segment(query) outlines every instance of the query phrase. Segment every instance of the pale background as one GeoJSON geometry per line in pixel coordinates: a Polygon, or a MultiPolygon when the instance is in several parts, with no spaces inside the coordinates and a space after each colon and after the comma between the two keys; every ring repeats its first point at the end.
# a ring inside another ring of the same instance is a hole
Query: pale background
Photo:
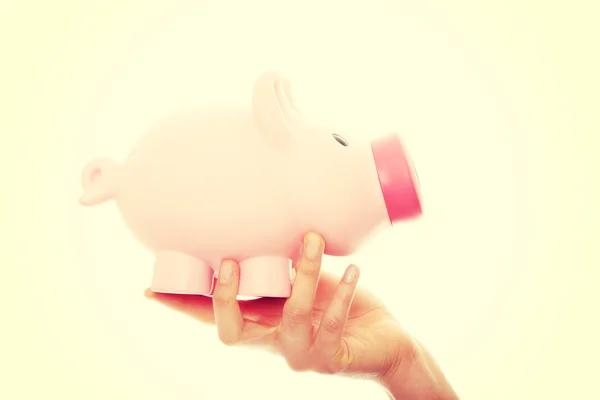
{"type": "Polygon", "coordinates": [[[350,260],[363,267],[362,283],[379,293],[406,327],[428,346],[463,399],[599,399],[598,260],[591,249],[598,241],[598,161],[591,161],[598,145],[598,35],[596,2],[568,1],[284,1],[5,1],[0,2],[0,149],[2,310],[0,316],[0,399],[128,399],[385,399],[383,392],[372,383],[289,372],[282,360],[259,352],[222,346],[214,330],[149,302],[141,296],[150,279],[152,259],[128,234],[112,204],[91,210],[78,207],[80,169],[91,156],[106,155],[121,160],[145,128],[161,116],[181,107],[214,103],[249,104],[253,80],[266,69],[278,69],[291,79],[299,107],[308,117],[368,139],[393,130],[402,131],[417,164],[426,202],[424,218],[378,235],[353,257],[327,260],[325,268],[340,272],[350,260]]]}

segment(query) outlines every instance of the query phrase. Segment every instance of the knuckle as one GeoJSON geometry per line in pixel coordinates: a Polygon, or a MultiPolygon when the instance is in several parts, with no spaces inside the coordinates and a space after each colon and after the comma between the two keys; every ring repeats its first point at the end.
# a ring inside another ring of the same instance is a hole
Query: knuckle
{"type": "Polygon", "coordinates": [[[346,290],[342,290],[337,293],[334,300],[333,299],[334,305],[342,306],[346,306],[351,302],[353,295],[354,294],[350,291],[346,290]]]}
{"type": "Polygon", "coordinates": [[[318,362],[315,368],[316,372],[329,375],[333,375],[338,374],[342,372],[344,368],[343,369],[342,363],[339,358],[335,357],[322,357],[318,362]]]}
{"type": "Polygon", "coordinates": [[[238,336],[236,333],[219,331],[219,340],[224,344],[228,346],[232,346],[238,343],[238,336]]]}
{"type": "Polygon", "coordinates": [[[322,325],[323,329],[327,332],[334,333],[341,331],[344,325],[343,319],[336,315],[330,315],[323,318],[322,325]]]}
{"type": "Polygon", "coordinates": [[[308,316],[312,315],[312,307],[310,307],[294,304],[286,304],[284,307],[284,313],[288,319],[289,322],[293,324],[297,322],[304,321],[308,316]]]}
{"type": "Polygon", "coordinates": [[[313,262],[304,262],[299,265],[297,272],[298,275],[301,275],[310,278],[316,278],[319,276],[320,272],[320,267],[319,263],[313,262]]]}
{"type": "Polygon", "coordinates": [[[225,291],[221,290],[219,290],[214,292],[213,297],[213,301],[216,305],[220,307],[227,306],[231,305],[235,300],[235,296],[231,296],[230,294],[225,291]]]}
{"type": "Polygon", "coordinates": [[[340,362],[335,359],[331,359],[326,361],[322,364],[322,370],[324,373],[332,375],[340,373],[341,371],[340,362]]]}
{"type": "Polygon", "coordinates": [[[289,368],[294,372],[302,372],[307,371],[307,367],[305,362],[299,359],[293,358],[288,358],[290,357],[286,358],[286,362],[289,368]]]}
{"type": "Polygon", "coordinates": [[[306,370],[299,364],[293,363],[289,363],[288,361],[288,367],[294,372],[302,372],[306,370]]]}

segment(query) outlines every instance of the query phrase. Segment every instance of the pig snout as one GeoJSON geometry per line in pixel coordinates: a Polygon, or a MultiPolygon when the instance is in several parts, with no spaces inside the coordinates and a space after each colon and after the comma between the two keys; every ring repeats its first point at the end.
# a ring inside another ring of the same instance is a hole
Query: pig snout
{"type": "Polygon", "coordinates": [[[79,203],[84,206],[91,206],[100,204],[113,198],[117,189],[117,175],[119,167],[115,161],[107,158],[98,158],[89,162],[85,167],[81,176],[81,184],[83,189],[83,193],[79,199],[79,203]]]}
{"type": "Polygon", "coordinates": [[[375,164],[383,197],[391,223],[416,217],[422,214],[421,204],[418,179],[414,167],[405,150],[399,135],[394,134],[380,138],[372,142],[371,145],[375,164]]]}

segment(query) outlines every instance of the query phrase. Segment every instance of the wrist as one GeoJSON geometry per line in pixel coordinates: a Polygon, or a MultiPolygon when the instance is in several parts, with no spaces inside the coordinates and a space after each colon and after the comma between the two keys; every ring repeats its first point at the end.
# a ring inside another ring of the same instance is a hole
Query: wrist
{"type": "Polygon", "coordinates": [[[444,376],[440,368],[435,361],[422,345],[413,339],[411,346],[403,354],[399,354],[394,362],[386,373],[381,377],[381,383],[388,393],[391,399],[396,400],[460,400],[444,376]]]}

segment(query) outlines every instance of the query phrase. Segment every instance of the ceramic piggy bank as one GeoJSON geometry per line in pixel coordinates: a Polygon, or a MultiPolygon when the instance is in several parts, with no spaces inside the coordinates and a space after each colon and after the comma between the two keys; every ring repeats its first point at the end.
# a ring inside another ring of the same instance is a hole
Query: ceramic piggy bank
{"type": "Polygon", "coordinates": [[[215,273],[223,259],[236,259],[240,266],[239,295],[257,297],[288,297],[291,292],[291,263],[299,254],[304,233],[311,231],[319,233],[326,242],[325,254],[336,256],[349,255],[376,230],[422,214],[417,179],[399,137],[393,134],[369,143],[349,142],[340,134],[304,119],[295,107],[288,81],[273,71],[259,77],[253,87],[251,110],[243,108],[210,109],[177,114],[158,122],[142,137],[121,165],[109,159],[93,159],[83,170],[81,205],[92,206],[113,199],[132,234],[156,255],[151,289],[157,292],[211,295],[215,273]]]}

